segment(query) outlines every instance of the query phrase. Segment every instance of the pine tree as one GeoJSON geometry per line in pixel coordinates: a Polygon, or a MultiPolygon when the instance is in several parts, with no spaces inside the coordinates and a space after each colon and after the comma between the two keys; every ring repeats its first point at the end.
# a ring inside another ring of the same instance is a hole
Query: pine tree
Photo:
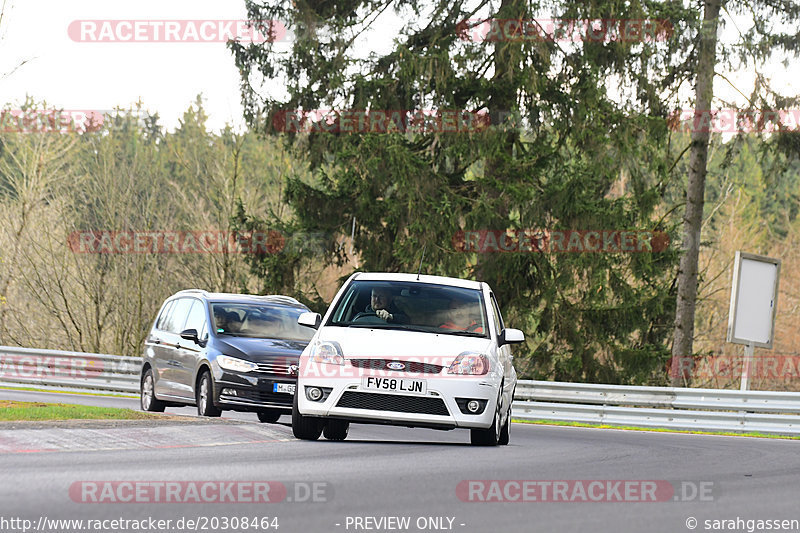
{"type": "MultiPolygon", "coordinates": [[[[628,230],[670,231],[671,220],[659,216],[661,196],[671,172],[663,152],[669,132],[655,74],[680,46],[665,34],[667,27],[657,26],[649,39],[588,38],[584,29],[571,39],[524,38],[505,32],[505,21],[541,21],[544,5],[514,0],[496,3],[380,1],[247,3],[250,20],[282,20],[297,37],[291,44],[231,45],[242,78],[243,98],[249,123],[268,134],[285,128],[287,112],[318,110],[463,110],[475,116],[487,115],[488,127],[463,131],[342,132],[341,113],[332,127],[285,135],[293,147],[306,151],[318,179],[314,185],[291,179],[286,194],[301,229],[348,236],[355,223],[354,244],[365,270],[414,271],[425,248],[424,272],[487,280],[499,296],[508,323],[527,331],[527,352],[516,360],[524,375],[604,382],[659,382],[664,380],[675,297],[672,285],[678,255],[670,248],[654,253],[465,253],[462,235],[470,230],[628,230]],[[381,14],[392,12],[407,23],[386,53],[364,52],[356,36],[382,22],[381,14]],[[282,83],[282,97],[266,94],[250,84],[261,79],[282,83]],[[619,90],[610,90],[609,80],[621,80],[619,90]]],[[[563,20],[663,20],[682,10],[679,5],[611,2],[561,2],[547,8],[548,17],[563,20]]],[[[327,257],[335,261],[337,249],[331,244],[327,257]]]]}

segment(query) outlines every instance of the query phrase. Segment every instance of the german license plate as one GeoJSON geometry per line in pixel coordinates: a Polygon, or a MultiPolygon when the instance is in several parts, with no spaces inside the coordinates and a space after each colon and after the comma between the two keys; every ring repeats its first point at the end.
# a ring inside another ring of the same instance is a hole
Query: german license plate
{"type": "Polygon", "coordinates": [[[394,378],[367,376],[362,378],[362,387],[366,389],[396,392],[422,394],[426,394],[426,381],[417,379],[394,378]]]}
{"type": "Polygon", "coordinates": [[[294,394],[296,389],[296,385],[288,383],[274,383],[273,391],[277,393],[283,393],[294,394]]]}

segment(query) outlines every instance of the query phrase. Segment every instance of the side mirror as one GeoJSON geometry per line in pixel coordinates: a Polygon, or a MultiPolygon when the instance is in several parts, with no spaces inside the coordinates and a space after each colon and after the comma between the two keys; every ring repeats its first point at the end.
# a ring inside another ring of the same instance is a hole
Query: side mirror
{"type": "Polygon", "coordinates": [[[200,343],[197,330],[192,328],[193,329],[187,329],[181,332],[180,335],[181,338],[192,341],[197,344],[201,344],[200,343]]]}
{"type": "Polygon", "coordinates": [[[320,314],[312,312],[304,312],[299,316],[297,321],[299,325],[310,327],[317,330],[321,323],[322,318],[320,314]]]}
{"type": "Polygon", "coordinates": [[[510,328],[506,328],[501,333],[499,337],[499,341],[498,345],[501,346],[509,344],[518,344],[524,342],[525,338],[523,332],[517,329],[510,328]]]}

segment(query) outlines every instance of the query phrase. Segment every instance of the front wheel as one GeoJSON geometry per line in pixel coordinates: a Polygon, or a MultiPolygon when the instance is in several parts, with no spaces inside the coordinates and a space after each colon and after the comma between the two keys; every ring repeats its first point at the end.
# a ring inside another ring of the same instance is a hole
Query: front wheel
{"type": "Polygon", "coordinates": [[[162,412],[165,410],[166,404],[155,397],[154,388],[154,381],[152,369],[148,368],[143,377],[141,383],[141,393],[140,398],[141,408],[143,411],[156,412],[162,412]]]}
{"type": "Polygon", "coordinates": [[[328,420],[323,431],[323,435],[327,440],[338,441],[342,441],[346,439],[349,431],[349,422],[338,420],[328,420]]]}
{"type": "Polygon", "coordinates": [[[513,403],[516,392],[516,384],[512,391],[511,402],[508,409],[506,421],[501,430],[499,440],[499,445],[508,445],[510,438],[511,424],[513,403]]]}
{"type": "Polygon", "coordinates": [[[299,413],[298,404],[298,394],[300,394],[300,387],[298,386],[293,400],[292,419],[292,428],[293,434],[296,438],[304,440],[317,440],[321,435],[323,428],[323,423],[319,418],[307,417],[299,413]]]}
{"type": "Polygon", "coordinates": [[[475,428],[471,429],[471,444],[481,446],[497,446],[500,442],[501,438],[501,434],[502,384],[501,391],[496,404],[494,417],[492,425],[488,428],[484,429],[480,428],[475,428]]]}
{"type": "Polygon", "coordinates": [[[509,408],[507,415],[506,421],[503,425],[501,429],[498,441],[498,445],[508,445],[510,439],[511,415],[511,408],[509,408]]]}
{"type": "Polygon", "coordinates": [[[283,413],[278,410],[270,409],[268,410],[264,410],[258,411],[257,415],[260,422],[265,423],[276,423],[283,413]]]}
{"type": "Polygon", "coordinates": [[[219,417],[222,411],[213,404],[213,383],[211,375],[208,371],[204,371],[199,380],[196,392],[196,401],[199,416],[212,417],[219,417]]]}

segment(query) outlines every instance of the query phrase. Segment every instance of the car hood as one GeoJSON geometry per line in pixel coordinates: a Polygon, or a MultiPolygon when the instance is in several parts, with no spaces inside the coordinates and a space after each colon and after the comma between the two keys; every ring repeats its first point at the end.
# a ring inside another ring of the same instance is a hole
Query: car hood
{"type": "Polygon", "coordinates": [[[444,334],[374,328],[353,328],[328,326],[319,334],[319,340],[338,342],[346,359],[362,358],[389,359],[418,359],[436,358],[442,360],[443,364],[448,364],[462,352],[469,351],[487,353],[492,342],[490,339],[444,334]]]}
{"type": "Polygon", "coordinates": [[[308,343],[304,341],[269,339],[245,337],[224,336],[217,338],[217,347],[221,352],[231,356],[243,358],[255,362],[266,361],[276,357],[280,357],[293,356],[298,357],[308,343]]]}

